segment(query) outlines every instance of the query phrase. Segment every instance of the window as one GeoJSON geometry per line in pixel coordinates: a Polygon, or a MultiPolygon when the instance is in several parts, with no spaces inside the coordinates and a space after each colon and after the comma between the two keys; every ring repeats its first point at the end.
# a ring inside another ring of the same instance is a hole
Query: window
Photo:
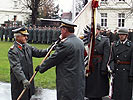
{"type": "Polygon", "coordinates": [[[17,8],[18,6],[18,1],[14,0],[14,8],[17,8]]]}
{"type": "Polygon", "coordinates": [[[107,2],[109,0],[100,0],[103,2],[107,2]]]}
{"type": "Polygon", "coordinates": [[[118,0],[121,2],[122,1],[126,1],[124,0],[118,0]]]}
{"type": "Polygon", "coordinates": [[[107,13],[101,13],[101,26],[105,26],[106,28],[107,24],[107,13]]]}
{"type": "Polygon", "coordinates": [[[125,25],[125,13],[119,13],[118,16],[118,27],[124,27],[125,25]]]}
{"type": "Polygon", "coordinates": [[[110,3],[108,1],[110,0],[101,0],[100,5],[106,5],[110,3]]]}

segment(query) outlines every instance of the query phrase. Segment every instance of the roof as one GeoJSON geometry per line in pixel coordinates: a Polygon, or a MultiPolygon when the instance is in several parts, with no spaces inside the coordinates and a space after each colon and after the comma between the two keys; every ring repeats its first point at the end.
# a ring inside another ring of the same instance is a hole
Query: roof
{"type": "Polygon", "coordinates": [[[70,12],[65,12],[67,13],[63,13],[61,17],[61,19],[72,19],[72,13],[70,12]]]}
{"type": "Polygon", "coordinates": [[[55,21],[60,22],[62,20],[58,19],[50,19],[38,18],[38,20],[43,21],[55,21]]]}

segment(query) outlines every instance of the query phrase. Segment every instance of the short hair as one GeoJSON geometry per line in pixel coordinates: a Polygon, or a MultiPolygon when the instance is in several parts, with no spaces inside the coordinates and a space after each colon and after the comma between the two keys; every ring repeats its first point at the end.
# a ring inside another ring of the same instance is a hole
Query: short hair
{"type": "Polygon", "coordinates": [[[16,33],[15,35],[14,33],[14,37],[15,41],[17,36],[22,36],[22,34],[20,33],[16,33]]]}
{"type": "Polygon", "coordinates": [[[74,31],[74,28],[67,28],[70,33],[74,33],[75,29],[74,31]]]}

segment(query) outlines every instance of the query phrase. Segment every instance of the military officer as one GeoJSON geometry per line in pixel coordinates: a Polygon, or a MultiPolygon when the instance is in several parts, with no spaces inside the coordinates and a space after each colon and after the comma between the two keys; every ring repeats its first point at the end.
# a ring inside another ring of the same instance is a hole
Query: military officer
{"type": "Polygon", "coordinates": [[[48,50],[38,50],[37,48],[33,47],[28,44],[27,43],[27,35],[29,34],[25,28],[19,28],[14,30],[13,29],[15,40],[14,45],[9,49],[8,53],[8,57],[10,64],[10,70],[11,86],[11,90],[12,100],[17,100],[18,97],[24,88],[28,88],[22,97],[21,100],[30,100],[31,96],[34,94],[35,90],[34,83],[34,79],[30,84],[28,80],[32,77],[33,73],[33,64],[32,57],[43,57],[47,54],[48,50]]]}
{"type": "Polygon", "coordinates": [[[68,22],[62,22],[61,29],[62,40],[61,41],[57,46],[55,49],[55,53],[51,55],[48,59],[44,61],[42,65],[38,66],[36,69],[36,71],[40,71],[38,72],[43,73],[46,71],[50,68],[56,66],[56,78],[57,96],[57,100],[84,100],[85,79],[84,74],[84,45],[82,41],[74,35],[74,27],[77,26],[72,23],[68,22]]]}
{"type": "Polygon", "coordinates": [[[120,39],[118,41],[114,42],[114,44],[112,46],[111,59],[109,64],[111,68],[113,73],[114,73],[113,90],[113,99],[116,100],[131,100],[132,96],[132,89],[133,73],[133,46],[132,42],[127,39],[128,35],[128,29],[126,28],[121,28],[120,30],[119,28],[118,34],[120,39]]]}
{"type": "Polygon", "coordinates": [[[102,97],[107,96],[109,93],[109,84],[108,73],[107,64],[109,59],[110,51],[110,42],[108,38],[100,34],[100,28],[101,28],[99,24],[97,26],[95,42],[94,50],[94,54],[92,59],[91,72],[89,76],[87,77],[86,78],[86,83],[85,96],[91,100],[102,100],[102,97]]]}

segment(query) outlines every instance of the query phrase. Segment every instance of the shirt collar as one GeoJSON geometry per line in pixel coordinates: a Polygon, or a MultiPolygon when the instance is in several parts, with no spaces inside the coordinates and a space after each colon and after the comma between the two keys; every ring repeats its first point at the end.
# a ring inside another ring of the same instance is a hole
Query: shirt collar
{"type": "Polygon", "coordinates": [[[20,43],[16,41],[16,43],[22,47],[23,45],[20,43]]]}
{"type": "Polygon", "coordinates": [[[126,38],[125,41],[122,42],[122,41],[119,42],[125,44],[127,40],[126,38]]]}

